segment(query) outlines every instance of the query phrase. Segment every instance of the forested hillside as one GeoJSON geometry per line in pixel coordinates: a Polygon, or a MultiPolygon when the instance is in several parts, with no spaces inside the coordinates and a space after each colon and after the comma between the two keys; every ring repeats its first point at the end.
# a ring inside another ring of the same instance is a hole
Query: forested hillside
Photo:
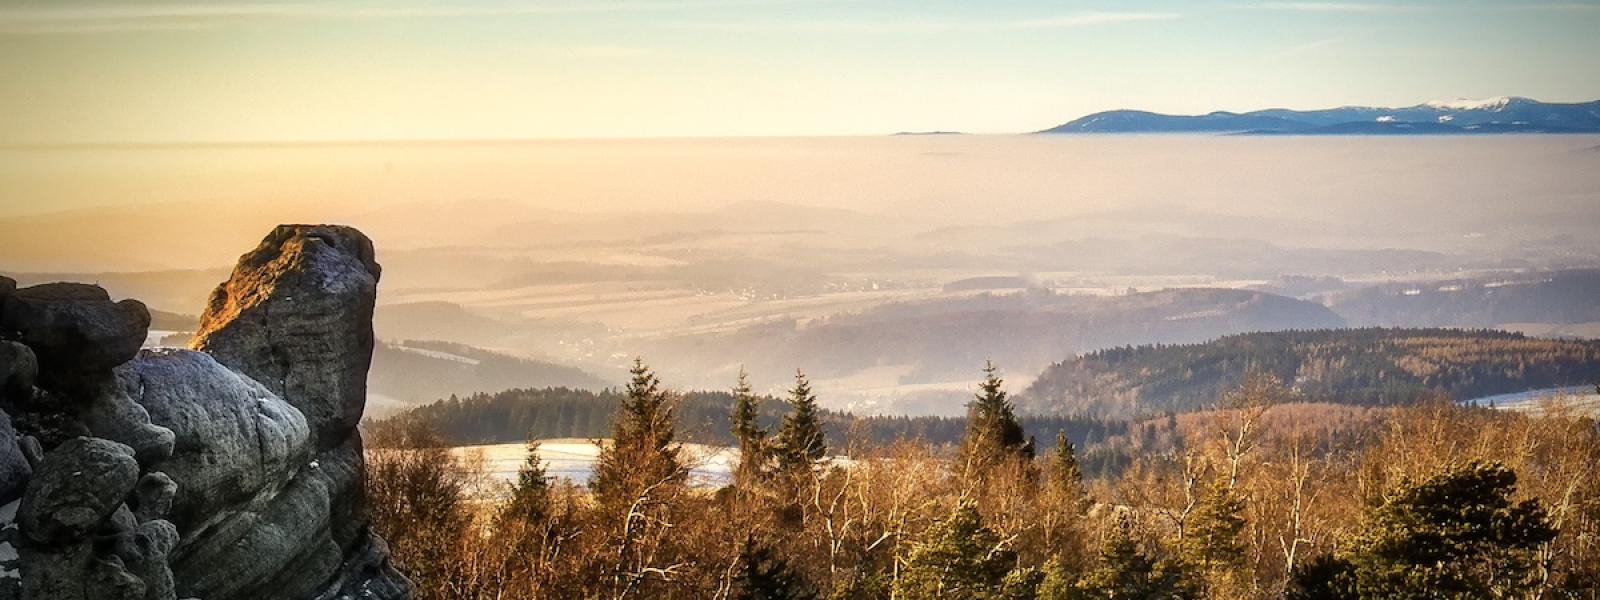
{"type": "Polygon", "coordinates": [[[376,345],[369,380],[369,392],[410,405],[420,404],[455,394],[466,394],[532,386],[559,386],[600,389],[613,384],[578,368],[508,355],[469,346],[445,342],[408,340],[403,342],[384,342],[376,345]]]}
{"type": "MultiPolygon", "coordinates": [[[[438,401],[372,424],[376,427],[405,419],[420,419],[452,445],[520,442],[530,439],[606,437],[623,394],[616,390],[595,391],[558,387],[531,389],[513,389],[491,394],[480,393],[438,401]]],[[[903,439],[917,439],[937,446],[958,443],[967,424],[964,418],[886,416],[863,417],[822,409],[820,413],[828,438],[841,441],[855,438],[880,445],[903,439]]],[[[728,425],[735,398],[731,393],[698,391],[679,394],[674,407],[683,441],[731,446],[735,442],[728,425]]],[[[1126,433],[1127,423],[1084,418],[1041,417],[1024,420],[1024,430],[1045,445],[1061,430],[1079,446],[1096,444],[1108,438],[1126,433]]],[[[759,402],[760,425],[774,430],[789,407],[782,399],[764,398],[759,402]]]]}
{"type": "Polygon", "coordinates": [[[1364,329],[1274,332],[1229,336],[1201,344],[1124,347],[1093,352],[1049,367],[1017,400],[1022,413],[1126,417],[1201,410],[1214,406],[1222,391],[1240,385],[1252,371],[1270,374],[1290,384],[1305,400],[1377,406],[1404,405],[1426,396],[1445,395],[1460,399],[1600,381],[1600,342],[1538,339],[1497,331],[1368,328],[1364,329]]]}
{"type": "Polygon", "coordinates": [[[1417,282],[1380,285],[1329,295],[1328,305],[1354,326],[1461,327],[1497,327],[1508,324],[1544,323],[1565,324],[1600,322],[1600,269],[1575,269],[1560,271],[1527,273],[1421,283],[1417,282]]]}

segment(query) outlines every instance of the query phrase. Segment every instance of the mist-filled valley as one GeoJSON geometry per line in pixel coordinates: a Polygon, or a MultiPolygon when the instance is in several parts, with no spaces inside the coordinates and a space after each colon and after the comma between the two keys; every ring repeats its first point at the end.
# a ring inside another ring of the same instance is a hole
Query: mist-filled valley
{"type": "Polygon", "coordinates": [[[726,389],[742,365],[759,391],[778,393],[800,368],[810,375],[825,406],[863,413],[959,415],[984,360],[993,359],[1017,385],[1080,353],[1126,345],[1192,343],[1243,332],[1373,325],[1499,328],[1539,335],[1591,337],[1600,331],[1600,237],[1600,138],[1592,136],[1349,137],[945,135],[854,138],[568,141],[240,146],[13,146],[0,149],[0,271],[24,285],[61,279],[99,283],[115,297],[136,297],[171,316],[151,328],[181,335],[237,255],[275,223],[308,221],[352,224],[373,237],[384,270],[374,327],[383,341],[374,371],[372,412],[507,387],[616,386],[636,355],[683,389],[726,389]]]}
{"type": "Polygon", "coordinates": [[[1600,0],[1116,1],[960,0],[0,0],[0,600],[1597,600],[1600,587],[1600,39],[1600,0]]]}

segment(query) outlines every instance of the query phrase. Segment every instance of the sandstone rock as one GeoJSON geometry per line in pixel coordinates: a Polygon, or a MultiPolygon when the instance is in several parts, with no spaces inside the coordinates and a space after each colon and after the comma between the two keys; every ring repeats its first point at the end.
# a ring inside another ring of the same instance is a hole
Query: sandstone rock
{"type": "Polygon", "coordinates": [[[145,522],[164,518],[168,515],[178,488],[177,483],[163,472],[153,472],[144,475],[136,486],[134,494],[134,514],[138,521],[145,522]]]}
{"type": "Polygon", "coordinates": [[[31,477],[33,469],[24,452],[22,439],[12,426],[10,417],[0,412],[0,504],[6,504],[21,497],[24,488],[31,477]]]}
{"type": "Polygon", "coordinates": [[[359,422],[373,343],[371,321],[379,270],[370,240],[351,228],[328,226],[282,226],[242,259],[230,278],[213,293],[193,350],[138,351],[149,323],[148,312],[136,301],[113,302],[100,287],[75,284],[50,284],[22,289],[0,277],[0,598],[174,600],[180,596],[213,600],[405,600],[411,585],[389,564],[387,545],[368,531],[359,422]]]}
{"type": "Polygon", "coordinates": [[[18,403],[26,403],[31,398],[38,371],[38,363],[32,351],[26,346],[16,342],[0,340],[0,406],[8,406],[18,403]]]}
{"type": "Polygon", "coordinates": [[[145,600],[147,589],[145,582],[129,571],[122,559],[116,555],[91,557],[86,570],[88,577],[83,583],[83,598],[96,600],[145,600]]]}
{"type": "Polygon", "coordinates": [[[265,493],[282,488],[311,457],[308,428],[301,414],[257,382],[222,365],[207,354],[185,350],[163,349],[143,351],[140,357],[117,370],[120,389],[147,411],[152,423],[171,431],[175,439],[171,456],[151,466],[169,476],[178,485],[168,517],[187,536],[208,521],[224,518],[265,493]]]}
{"type": "Polygon", "coordinates": [[[19,446],[31,469],[36,470],[43,459],[44,451],[37,439],[31,436],[23,436],[19,441],[19,446]]]}
{"type": "Polygon", "coordinates": [[[94,436],[124,444],[133,449],[137,461],[142,465],[150,465],[170,456],[174,449],[174,433],[167,428],[152,424],[146,409],[133,401],[121,390],[105,387],[78,413],[78,418],[94,436]]]}
{"type": "Polygon", "coordinates": [[[371,322],[380,272],[371,241],[354,228],[322,225],[283,225],[268,235],[256,249],[242,256],[229,279],[213,291],[191,347],[206,352],[266,386],[304,414],[320,450],[335,447],[352,433],[362,414],[374,340],[371,322]]]}
{"type": "Polygon", "coordinates": [[[14,500],[0,506],[0,600],[12,600],[21,598],[21,559],[18,550],[20,539],[15,518],[20,500],[14,500]]]}
{"type": "Polygon", "coordinates": [[[22,598],[27,600],[48,598],[54,600],[85,600],[90,597],[85,595],[85,577],[90,568],[92,557],[89,544],[78,543],[47,550],[24,549],[22,556],[22,598]]]}
{"type": "MultiPolygon", "coordinates": [[[[0,276],[0,315],[4,314],[6,305],[8,298],[16,289],[16,281],[7,277],[0,276]]],[[[4,335],[6,332],[4,328],[0,328],[0,335],[4,335]]]]}
{"type": "Polygon", "coordinates": [[[111,539],[113,555],[120,559],[128,573],[140,581],[144,593],[139,600],[169,600],[176,597],[174,579],[168,565],[169,554],[178,544],[179,536],[175,527],[168,521],[156,519],[140,523],[131,529],[118,534],[111,539]]]}
{"type": "Polygon", "coordinates": [[[62,544],[86,537],[119,508],[138,480],[139,470],[130,448],[107,440],[79,437],[64,443],[47,453],[35,472],[22,498],[18,516],[22,533],[36,544],[62,544]]]}
{"type": "Polygon", "coordinates": [[[341,577],[316,596],[314,600],[382,600],[411,597],[410,582],[398,574],[388,562],[389,548],[384,540],[375,536],[364,536],[365,543],[347,554],[347,561],[340,571],[341,577]]]}
{"type": "Polygon", "coordinates": [[[179,593],[208,599],[255,598],[275,592],[286,598],[361,598],[388,599],[409,597],[409,584],[388,564],[386,546],[370,534],[356,494],[362,476],[359,447],[351,440],[299,469],[270,501],[251,504],[220,513],[228,516],[219,521],[207,523],[202,531],[187,534],[172,562],[176,578],[180,583],[179,593]]]}
{"type": "Polygon", "coordinates": [[[135,300],[112,302],[104,290],[96,286],[72,283],[51,283],[15,290],[6,300],[0,319],[0,329],[16,332],[16,340],[28,346],[37,358],[41,376],[49,384],[68,387],[79,377],[104,373],[133,357],[143,343],[150,320],[149,313],[142,303],[135,300]]]}

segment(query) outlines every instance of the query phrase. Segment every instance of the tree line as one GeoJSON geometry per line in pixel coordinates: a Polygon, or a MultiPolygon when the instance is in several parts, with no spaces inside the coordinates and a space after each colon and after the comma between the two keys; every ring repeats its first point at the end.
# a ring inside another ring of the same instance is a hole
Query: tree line
{"type": "Polygon", "coordinates": [[[1074,442],[1062,433],[1043,445],[1025,432],[996,368],[986,368],[957,445],[939,447],[913,439],[886,443],[827,432],[809,384],[800,373],[786,399],[759,398],[740,380],[732,389],[722,424],[741,452],[730,486],[698,489],[687,480],[693,459],[681,452],[679,398],[639,361],[621,393],[591,480],[585,485],[546,478],[534,442],[517,481],[494,503],[470,494],[482,470],[444,448],[445,441],[421,419],[397,421],[372,431],[368,480],[375,524],[424,598],[966,599],[1285,598],[1591,598],[1600,582],[1600,434],[1595,421],[1552,408],[1539,418],[1439,403],[1385,410],[1372,418],[1311,422],[1278,413],[1295,394],[1271,375],[1254,375],[1216,398],[1217,409],[1170,428],[1180,440],[1138,452],[1114,475],[1085,474],[1074,442]],[[777,421],[759,419],[776,405],[777,421]]]}
{"type": "MultiPolygon", "coordinates": [[[[532,439],[575,438],[591,439],[605,437],[625,395],[625,390],[592,390],[560,387],[510,389],[499,392],[450,397],[368,424],[369,428],[391,427],[399,421],[422,420],[450,445],[513,443],[532,439]]],[[[829,439],[844,439],[851,435],[883,445],[902,439],[917,439],[933,445],[959,444],[966,427],[966,417],[906,416],[862,416],[818,407],[816,415],[829,439]]],[[[675,394],[675,408],[683,441],[724,446],[733,445],[736,435],[726,427],[727,417],[740,395],[735,391],[690,391],[675,394]]],[[[1055,432],[1064,430],[1077,445],[1095,445],[1128,432],[1127,421],[1068,416],[1027,416],[1021,421],[1028,435],[1036,436],[1044,443],[1053,443],[1055,432]]],[[[784,417],[785,405],[776,398],[762,396],[753,419],[763,427],[773,427],[784,417]]]]}

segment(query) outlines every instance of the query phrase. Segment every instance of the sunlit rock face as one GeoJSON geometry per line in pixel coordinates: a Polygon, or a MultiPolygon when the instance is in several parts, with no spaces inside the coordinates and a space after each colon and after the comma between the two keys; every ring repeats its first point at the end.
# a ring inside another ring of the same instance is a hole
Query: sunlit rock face
{"type": "Polygon", "coordinates": [[[361,416],[366,396],[366,380],[374,344],[372,320],[380,271],[371,241],[358,231],[345,226],[278,226],[257,248],[242,256],[229,279],[213,291],[191,346],[254,379],[304,413],[319,451],[339,446],[352,434],[361,416]]]}
{"type": "Polygon", "coordinates": [[[53,284],[17,289],[12,280],[0,280],[0,599],[220,600],[270,598],[330,600],[410,598],[409,582],[389,565],[386,545],[368,530],[363,491],[364,469],[358,430],[372,348],[371,318],[379,272],[370,240],[354,229],[328,226],[281,226],[241,259],[232,276],[213,293],[192,350],[139,350],[150,315],[138,301],[113,302],[98,286],[53,284]]]}

